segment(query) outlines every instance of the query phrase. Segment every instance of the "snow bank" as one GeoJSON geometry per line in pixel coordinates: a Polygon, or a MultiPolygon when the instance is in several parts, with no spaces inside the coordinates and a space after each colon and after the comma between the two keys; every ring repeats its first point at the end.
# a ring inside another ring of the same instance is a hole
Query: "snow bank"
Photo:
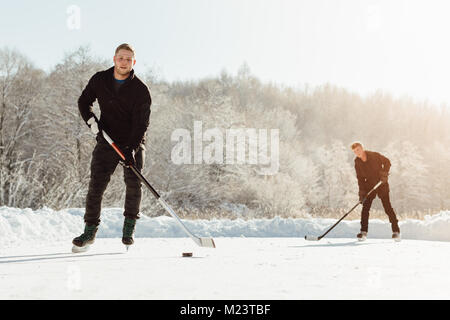
{"type": "MultiPolygon", "coordinates": [[[[83,219],[84,209],[73,208],[57,211],[47,208],[38,210],[10,208],[2,206],[0,210],[0,247],[5,247],[27,243],[45,243],[53,241],[70,240],[81,233],[84,226],[83,219]]],[[[200,236],[225,237],[303,237],[307,235],[319,235],[337,221],[333,219],[284,219],[277,217],[272,219],[234,220],[223,219],[201,220],[185,220],[186,226],[194,233],[200,236]]],[[[423,220],[410,220],[399,221],[403,239],[450,241],[450,211],[445,211],[427,217],[423,220]]],[[[136,237],[155,237],[170,238],[187,236],[171,217],[164,216],[153,218],[143,216],[138,222],[136,229],[136,237]]],[[[121,237],[123,217],[121,208],[107,208],[102,210],[101,225],[97,237],[112,238],[121,237]]],[[[359,230],[359,220],[344,220],[326,236],[330,238],[353,238],[359,230]]],[[[391,236],[390,222],[372,219],[369,225],[369,238],[387,238],[391,236]]]]}

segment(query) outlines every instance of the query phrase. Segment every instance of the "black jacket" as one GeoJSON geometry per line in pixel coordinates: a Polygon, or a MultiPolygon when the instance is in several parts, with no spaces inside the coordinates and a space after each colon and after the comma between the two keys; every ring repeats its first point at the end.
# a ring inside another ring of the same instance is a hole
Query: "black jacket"
{"type": "MultiPolygon", "coordinates": [[[[380,172],[383,171],[389,173],[391,165],[390,160],[384,156],[379,153],[366,150],[367,160],[368,161],[364,162],[358,157],[354,159],[355,164],[355,168],[358,181],[359,189],[359,196],[365,196],[381,179],[380,172]]],[[[385,192],[389,191],[389,186],[387,183],[383,183],[378,189],[378,193],[381,192],[385,192]]]]}
{"type": "Polygon", "coordinates": [[[86,123],[94,114],[92,110],[93,103],[97,98],[100,108],[101,114],[99,122],[101,129],[106,131],[109,136],[121,147],[129,147],[135,150],[141,145],[145,143],[145,136],[149,123],[150,114],[151,98],[149,89],[139,78],[134,75],[134,70],[132,70],[129,77],[120,88],[116,94],[113,83],[114,79],[113,73],[115,67],[111,67],[110,69],[96,73],[89,81],[78,100],[78,106],[82,117],[86,123]]]}

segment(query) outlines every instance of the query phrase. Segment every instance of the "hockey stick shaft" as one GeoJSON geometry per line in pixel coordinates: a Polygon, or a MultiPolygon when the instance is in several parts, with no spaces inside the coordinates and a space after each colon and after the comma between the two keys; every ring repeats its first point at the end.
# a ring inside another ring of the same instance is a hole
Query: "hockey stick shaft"
{"type": "MultiPolygon", "coordinates": [[[[180,226],[191,239],[198,245],[204,247],[210,247],[215,248],[215,244],[213,238],[203,238],[195,236],[183,223],[179,217],[175,213],[171,207],[162,199],[156,190],[152,186],[148,181],[134,165],[128,166],[139,179],[151,192],[154,196],[160,203],[167,212],[177,221],[180,226]]],[[[125,156],[118,146],[114,142],[105,131],[102,131],[103,136],[106,140],[116,152],[123,161],[126,160],[125,156]]]]}
{"type": "Polygon", "coordinates": [[[382,183],[382,181],[379,181],[367,194],[362,201],[360,201],[354,206],[343,216],[334,224],[324,233],[320,236],[316,238],[315,237],[311,237],[305,236],[305,239],[308,240],[317,240],[317,241],[323,238],[324,237],[332,230],[347,216],[357,207],[361,204],[365,202],[365,201],[371,193],[379,187],[382,183]]]}

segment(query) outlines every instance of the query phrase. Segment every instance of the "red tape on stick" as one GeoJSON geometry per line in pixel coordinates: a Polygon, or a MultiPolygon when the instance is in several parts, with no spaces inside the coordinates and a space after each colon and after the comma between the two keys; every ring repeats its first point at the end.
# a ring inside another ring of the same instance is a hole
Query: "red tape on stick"
{"type": "Polygon", "coordinates": [[[111,145],[114,149],[124,161],[125,159],[126,161],[125,157],[118,147],[114,144],[116,143],[112,143],[111,145]]]}

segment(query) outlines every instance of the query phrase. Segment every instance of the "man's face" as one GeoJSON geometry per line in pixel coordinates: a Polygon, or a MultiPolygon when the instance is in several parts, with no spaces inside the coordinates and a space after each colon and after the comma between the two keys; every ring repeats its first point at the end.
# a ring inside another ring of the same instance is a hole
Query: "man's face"
{"type": "Polygon", "coordinates": [[[130,73],[136,61],[134,58],[134,54],[130,51],[125,49],[120,49],[114,57],[113,59],[115,67],[115,71],[119,74],[122,75],[126,75],[130,73]]]}
{"type": "Polygon", "coordinates": [[[354,154],[359,158],[362,158],[364,153],[364,148],[363,150],[362,146],[356,146],[353,150],[354,154]]]}

